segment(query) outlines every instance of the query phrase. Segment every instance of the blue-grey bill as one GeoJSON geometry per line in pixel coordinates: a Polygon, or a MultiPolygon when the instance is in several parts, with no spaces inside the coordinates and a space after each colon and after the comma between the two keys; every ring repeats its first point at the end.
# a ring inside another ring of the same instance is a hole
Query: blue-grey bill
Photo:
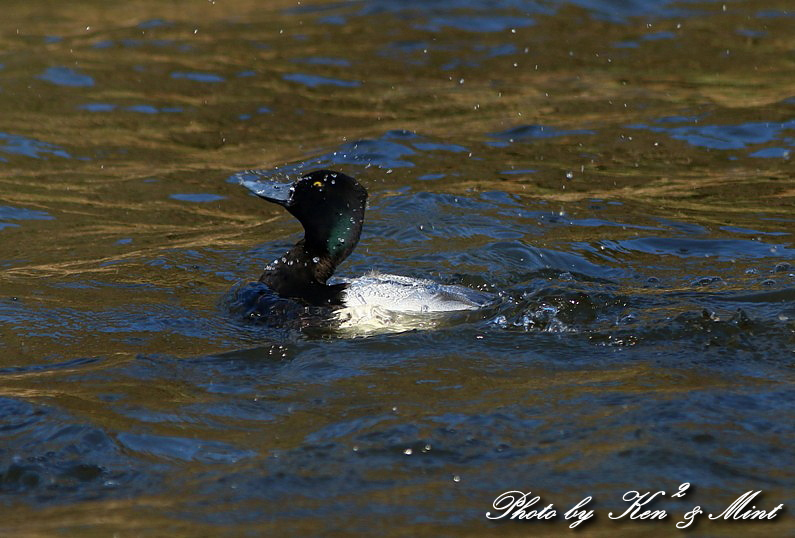
{"type": "Polygon", "coordinates": [[[292,191],[292,183],[264,182],[245,179],[240,183],[256,195],[264,199],[281,205],[285,205],[289,202],[292,191]]]}

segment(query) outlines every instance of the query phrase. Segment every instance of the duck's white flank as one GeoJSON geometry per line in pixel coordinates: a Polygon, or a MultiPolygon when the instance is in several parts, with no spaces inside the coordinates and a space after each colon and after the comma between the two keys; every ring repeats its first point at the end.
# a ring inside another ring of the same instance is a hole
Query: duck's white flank
{"type": "Polygon", "coordinates": [[[477,310],[495,301],[491,295],[460,286],[440,284],[429,280],[379,273],[372,273],[355,279],[336,279],[349,285],[343,295],[344,308],[335,311],[335,316],[341,323],[341,328],[367,332],[400,332],[413,329],[426,329],[437,325],[445,318],[444,314],[477,310]]]}

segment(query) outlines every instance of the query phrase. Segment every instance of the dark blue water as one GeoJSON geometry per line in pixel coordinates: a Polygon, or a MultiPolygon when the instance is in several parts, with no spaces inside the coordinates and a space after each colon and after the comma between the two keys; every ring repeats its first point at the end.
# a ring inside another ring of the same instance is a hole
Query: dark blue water
{"type": "Polygon", "coordinates": [[[764,492],[751,503],[762,510],[785,506],[771,521],[713,521],[703,514],[694,524],[697,535],[791,534],[795,482],[793,361],[795,357],[795,187],[790,156],[795,146],[795,94],[791,74],[793,6],[772,0],[725,2],[392,1],[159,3],[142,0],[114,9],[92,4],[11,3],[0,23],[0,528],[8,536],[129,534],[162,536],[382,534],[415,536],[570,533],[563,512],[589,495],[596,515],[576,532],[674,536],[677,522],[696,505],[716,516],[747,490],[764,492]],[[284,210],[253,197],[238,183],[243,179],[292,179],[317,168],[335,168],[357,177],[371,193],[361,243],[337,273],[348,278],[375,270],[470,287],[496,296],[493,307],[425,330],[360,334],[336,330],[300,307],[298,324],[251,318],[235,301],[267,264],[301,238],[300,226],[284,210]],[[501,523],[486,518],[496,497],[509,490],[531,491],[559,511],[556,520],[501,523]],[[610,519],[629,505],[621,497],[629,490],[667,493],[646,507],[670,513],[664,521],[610,519]],[[682,498],[671,497],[685,481],[692,486],[682,498]]]}

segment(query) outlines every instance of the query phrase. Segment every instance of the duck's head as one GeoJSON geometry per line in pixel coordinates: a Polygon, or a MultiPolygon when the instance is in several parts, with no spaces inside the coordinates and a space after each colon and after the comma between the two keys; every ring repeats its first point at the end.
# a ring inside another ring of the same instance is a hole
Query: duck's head
{"type": "Polygon", "coordinates": [[[327,254],[337,264],[346,258],[354,249],[359,239],[363,223],[367,196],[367,191],[353,178],[342,173],[328,170],[319,170],[306,175],[291,184],[256,182],[245,181],[243,184],[259,197],[284,207],[302,223],[305,233],[305,243],[308,251],[319,254],[327,254]]]}

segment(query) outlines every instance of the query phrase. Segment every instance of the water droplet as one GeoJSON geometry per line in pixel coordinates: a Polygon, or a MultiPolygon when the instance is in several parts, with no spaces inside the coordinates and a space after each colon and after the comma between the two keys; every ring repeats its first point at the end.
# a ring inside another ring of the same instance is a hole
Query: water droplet
{"type": "Polygon", "coordinates": [[[566,179],[570,180],[573,179],[574,175],[575,174],[571,171],[567,171],[565,175],[566,179]]]}
{"type": "Polygon", "coordinates": [[[411,455],[413,451],[412,450],[411,448],[408,448],[404,450],[404,454],[407,455],[411,455]]]}
{"type": "Polygon", "coordinates": [[[459,475],[454,475],[453,477],[453,481],[456,482],[460,482],[461,479],[459,475]]]}
{"type": "Polygon", "coordinates": [[[317,257],[318,256],[312,258],[313,263],[319,263],[320,259],[321,258],[317,257]]]}

